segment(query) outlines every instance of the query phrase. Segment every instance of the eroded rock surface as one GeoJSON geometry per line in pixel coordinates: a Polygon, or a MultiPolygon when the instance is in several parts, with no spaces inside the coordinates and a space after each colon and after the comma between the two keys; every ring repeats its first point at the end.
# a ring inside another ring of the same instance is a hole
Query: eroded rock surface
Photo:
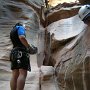
{"type": "Polygon", "coordinates": [[[89,36],[90,32],[90,28],[89,28],[87,29],[86,29],[77,36],[74,40],[64,47],[64,49],[60,52],[60,56],[58,56],[59,61],[56,65],[56,71],[57,79],[59,83],[60,86],[65,90],[89,90],[90,88],[88,84],[90,83],[90,67],[89,69],[90,63],[90,52],[89,54],[90,42],[89,44],[90,40],[89,38],[90,34],[89,36]]]}

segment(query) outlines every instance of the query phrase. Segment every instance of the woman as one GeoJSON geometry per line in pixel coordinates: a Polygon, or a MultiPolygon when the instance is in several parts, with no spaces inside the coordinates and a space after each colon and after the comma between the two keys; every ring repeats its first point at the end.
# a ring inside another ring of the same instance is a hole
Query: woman
{"type": "Polygon", "coordinates": [[[10,82],[11,90],[24,90],[25,81],[27,76],[27,72],[28,70],[30,71],[29,55],[30,54],[28,54],[30,46],[30,44],[29,46],[27,39],[26,41],[26,36],[25,32],[26,30],[24,26],[20,23],[17,23],[11,31],[10,34],[10,38],[13,45],[13,48],[10,55],[11,67],[12,73],[12,77],[10,82]]]}

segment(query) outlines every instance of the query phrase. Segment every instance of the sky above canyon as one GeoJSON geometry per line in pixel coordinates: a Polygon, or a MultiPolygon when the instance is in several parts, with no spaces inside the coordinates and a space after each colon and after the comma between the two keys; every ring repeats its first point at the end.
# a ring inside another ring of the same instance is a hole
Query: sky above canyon
{"type": "Polygon", "coordinates": [[[55,6],[60,3],[66,2],[70,3],[71,2],[79,1],[77,0],[48,0],[50,5],[53,6],[55,6]]]}

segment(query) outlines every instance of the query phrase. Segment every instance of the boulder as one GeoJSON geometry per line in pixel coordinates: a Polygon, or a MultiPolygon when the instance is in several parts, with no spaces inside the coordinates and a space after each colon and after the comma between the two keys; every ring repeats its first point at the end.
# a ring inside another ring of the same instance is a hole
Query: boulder
{"type": "Polygon", "coordinates": [[[55,57],[58,57],[60,53],[59,54],[60,49],[61,51],[65,46],[66,45],[72,41],[81,31],[82,33],[82,31],[85,27],[86,25],[79,19],[78,15],[76,15],[70,18],[60,20],[53,23],[48,26],[47,29],[50,33],[51,37],[51,55],[49,65],[55,66],[54,65],[56,64],[54,63],[58,61],[59,60],[55,57]]]}

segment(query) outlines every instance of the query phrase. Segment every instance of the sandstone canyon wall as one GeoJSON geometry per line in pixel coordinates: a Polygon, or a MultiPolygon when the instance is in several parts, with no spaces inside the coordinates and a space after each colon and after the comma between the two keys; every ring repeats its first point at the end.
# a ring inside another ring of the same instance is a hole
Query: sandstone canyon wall
{"type": "MultiPolygon", "coordinates": [[[[89,27],[88,27],[81,21],[80,20],[77,14],[79,9],[81,6],[81,4],[89,3],[89,1],[87,0],[79,0],[80,2],[81,3],[77,5],[77,4],[71,7],[62,7],[57,10],[58,9],[51,9],[48,11],[44,12],[44,10],[41,10],[41,8],[43,4],[43,0],[1,0],[0,3],[0,54],[0,70],[1,74],[4,70],[4,73],[6,73],[10,71],[10,68],[8,64],[6,64],[7,60],[9,60],[9,53],[12,47],[11,44],[9,37],[9,33],[15,23],[19,21],[19,20],[25,22],[31,26],[31,32],[29,33],[32,33],[31,37],[29,36],[26,38],[29,40],[38,47],[38,50],[37,61],[39,68],[43,63],[43,65],[47,65],[44,73],[44,67],[41,68],[42,72],[41,72],[43,76],[49,70],[47,70],[50,65],[54,68],[50,67],[51,73],[50,73],[44,77],[42,76],[41,77],[39,76],[42,80],[40,84],[45,84],[47,87],[47,83],[45,83],[49,76],[50,82],[52,82],[52,74],[54,75],[53,80],[55,79],[58,84],[57,86],[59,86],[59,90],[90,90],[90,85],[89,87],[90,79],[90,50],[89,52],[90,44],[89,36],[90,32],[89,27]],[[45,44],[45,38],[47,42],[45,44]],[[5,62],[3,63],[1,62],[5,60],[5,62]],[[44,51],[45,49],[46,51],[46,52],[44,51]],[[47,37],[48,35],[48,39],[47,37]],[[49,57],[48,55],[49,53],[49,57]],[[43,61],[44,59],[44,63],[43,61]]],[[[49,90],[48,86],[47,89],[49,90]]],[[[1,77],[0,81],[2,79],[1,77]]],[[[52,84],[55,85],[55,83],[52,84]]],[[[33,75],[31,78],[32,79],[33,75]]],[[[55,90],[57,89],[52,89],[55,90]]],[[[42,89],[43,90],[43,86],[42,89]]]]}

